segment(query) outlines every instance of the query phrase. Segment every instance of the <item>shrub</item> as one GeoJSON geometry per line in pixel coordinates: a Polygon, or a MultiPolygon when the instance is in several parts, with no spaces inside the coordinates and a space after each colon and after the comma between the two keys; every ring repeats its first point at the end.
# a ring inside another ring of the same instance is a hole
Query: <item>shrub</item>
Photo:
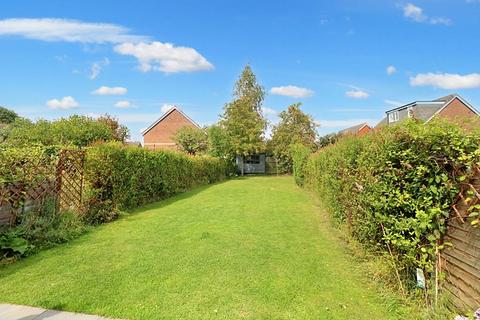
{"type": "Polygon", "coordinates": [[[181,153],[169,151],[151,151],[140,148],[133,148],[124,146],[118,143],[107,143],[94,146],[87,151],[87,156],[85,178],[87,185],[86,207],[87,211],[85,219],[91,223],[98,223],[105,222],[115,219],[119,211],[132,208],[185,191],[194,187],[222,180],[227,176],[229,167],[226,162],[220,159],[208,157],[192,157],[181,153]]]}
{"type": "Polygon", "coordinates": [[[32,203],[24,206],[24,197],[17,196],[18,192],[14,193],[5,192],[13,187],[22,194],[30,190],[55,183],[55,176],[59,148],[54,146],[10,147],[0,146],[0,199],[2,203],[10,203],[16,207],[24,207],[25,211],[19,209],[13,227],[3,226],[0,232],[0,260],[9,261],[18,257],[27,255],[39,249],[70,240],[83,232],[88,225],[108,222],[117,218],[121,210],[131,209],[143,204],[155,201],[198,186],[221,181],[232,172],[231,164],[224,160],[208,157],[192,157],[179,152],[159,151],[150,151],[140,148],[125,146],[117,141],[93,146],[87,149],[84,178],[85,184],[82,212],[58,212],[54,192],[36,200],[34,209],[32,203]]]}
{"type": "Polygon", "coordinates": [[[21,256],[26,256],[41,249],[50,247],[56,244],[66,242],[77,237],[86,230],[85,225],[77,214],[72,212],[57,212],[54,199],[50,199],[41,206],[27,211],[17,218],[17,225],[0,233],[0,260],[11,261],[21,256]]]}
{"type": "Polygon", "coordinates": [[[19,117],[17,113],[4,107],[0,106],[0,124],[7,124],[12,123],[15,119],[19,117]]]}
{"type": "Polygon", "coordinates": [[[311,149],[301,144],[295,144],[290,147],[291,156],[293,163],[293,174],[296,184],[300,186],[304,186],[305,172],[305,166],[307,162],[308,158],[311,153],[311,149]]]}
{"type": "Polygon", "coordinates": [[[119,139],[123,141],[128,135],[128,129],[120,125],[117,120],[107,115],[103,116],[98,119],[94,119],[86,116],[73,115],[68,118],[63,118],[55,121],[39,120],[35,122],[22,118],[18,118],[7,126],[3,131],[4,141],[1,143],[13,146],[29,146],[33,144],[44,145],[67,145],[80,147],[84,147],[98,141],[110,141],[119,139]]]}
{"type": "Polygon", "coordinates": [[[457,126],[438,121],[426,124],[419,124],[412,121],[384,129],[379,133],[360,138],[346,137],[310,156],[305,166],[303,158],[299,157],[296,164],[299,171],[295,177],[304,177],[306,187],[316,192],[322,199],[331,214],[337,221],[346,223],[353,236],[369,249],[392,251],[407,277],[413,277],[413,268],[419,267],[429,272],[433,271],[436,251],[443,248],[441,241],[454,197],[458,193],[460,183],[473,173],[472,168],[480,163],[480,151],[479,134],[472,132],[465,132],[457,126]]]}

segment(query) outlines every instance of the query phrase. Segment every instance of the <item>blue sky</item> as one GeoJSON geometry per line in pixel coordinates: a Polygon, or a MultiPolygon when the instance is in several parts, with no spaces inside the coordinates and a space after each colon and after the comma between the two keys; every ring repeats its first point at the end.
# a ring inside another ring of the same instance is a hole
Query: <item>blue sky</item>
{"type": "Polygon", "coordinates": [[[365,121],[373,124],[382,118],[384,111],[399,103],[433,99],[456,91],[480,110],[480,0],[356,1],[256,1],[252,0],[234,1],[19,1],[0,2],[0,105],[6,106],[31,119],[45,118],[50,119],[76,114],[96,115],[106,113],[114,115],[130,128],[133,140],[141,140],[140,130],[156,120],[169,105],[177,105],[199,123],[204,125],[216,122],[225,103],[230,101],[233,84],[244,66],[249,63],[268,93],[265,102],[265,114],[274,123],[277,118],[275,114],[294,102],[302,102],[304,111],[310,114],[319,122],[321,135],[365,121]]]}

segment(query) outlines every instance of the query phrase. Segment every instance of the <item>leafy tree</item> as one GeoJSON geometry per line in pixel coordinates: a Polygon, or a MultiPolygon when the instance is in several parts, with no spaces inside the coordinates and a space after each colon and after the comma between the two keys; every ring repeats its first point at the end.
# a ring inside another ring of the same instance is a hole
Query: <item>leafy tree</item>
{"type": "Polygon", "coordinates": [[[126,126],[119,123],[117,118],[111,116],[107,114],[106,114],[102,116],[100,116],[97,120],[97,121],[104,124],[109,127],[111,131],[113,136],[113,140],[117,141],[124,142],[129,138],[129,131],[127,127],[126,126]]]}
{"type": "Polygon", "coordinates": [[[19,117],[17,113],[12,110],[10,110],[6,108],[0,106],[0,124],[8,124],[12,123],[15,119],[19,117]]]}
{"type": "Polygon", "coordinates": [[[195,155],[206,151],[207,147],[207,134],[205,129],[201,129],[194,127],[188,126],[184,126],[177,131],[174,137],[174,140],[177,144],[181,150],[191,155],[195,155]]]}
{"type": "Polygon", "coordinates": [[[72,145],[80,147],[87,146],[98,141],[108,141],[115,140],[115,135],[109,126],[104,123],[89,117],[75,115],[68,118],[63,118],[55,121],[41,120],[34,122],[27,119],[18,118],[8,126],[8,133],[3,143],[15,145],[28,145],[32,144],[53,145],[72,145]]]}
{"type": "Polygon", "coordinates": [[[262,103],[265,95],[264,89],[257,83],[256,77],[248,65],[244,69],[234,88],[234,100],[225,105],[221,125],[225,128],[230,146],[233,153],[244,156],[254,154],[263,151],[265,147],[263,136],[266,126],[266,121],[263,116],[261,110],[262,103]]]}
{"type": "Polygon", "coordinates": [[[297,102],[296,104],[290,105],[287,110],[280,113],[280,122],[272,128],[272,138],[269,144],[274,155],[278,162],[278,166],[286,172],[292,172],[292,167],[293,163],[291,151],[291,146],[295,144],[300,144],[312,150],[316,148],[315,141],[317,137],[316,125],[312,117],[304,113],[300,108],[301,104],[297,102]]]}
{"type": "Polygon", "coordinates": [[[317,143],[318,147],[321,148],[325,147],[329,145],[334,144],[340,139],[342,135],[338,133],[332,133],[330,134],[325,135],[321,137],[320,137],[317,143]]]}
{"type": "Polygon", "coordinates": [[[212,156],[225,159],[233,159],[234,155],[231,148],[226,130],[222,125],[211,125],[207,130],[208,142],[208,153],[212,156]]]}

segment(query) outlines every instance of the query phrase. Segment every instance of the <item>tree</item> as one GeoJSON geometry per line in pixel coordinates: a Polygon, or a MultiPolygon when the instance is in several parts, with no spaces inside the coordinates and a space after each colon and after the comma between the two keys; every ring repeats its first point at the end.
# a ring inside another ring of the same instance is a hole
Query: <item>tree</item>
{"type": "Polygon", "coordinates": [[[109,127],[112,133],[113,137],[115,141],[125,142],[129,137],[129,131],[127,127],[126,126],[119,123],[118,119],[107,114],[100,116],[97,120],[97,121],[104,124],[108,127],[109,127]]]}
{"type": "Polygon", "coordinates": [[[306,114],[300,109],[301,103],[295,103],[297,104],[290,105],[287,110],[280,113],[280,122],[272,128],[272,139],[269,144],[280,168],[286,172],[292,173],[293,162],[291,152],[291,146],[295,144],[300,144],[312,150],[316,147],[315,142],[318,135],[316,129],[317,126],[312,117],[306,114]]]}
{"type": "Polygon", "coordinates": [[[63,118],[54,121],[40,120],[33,122],[27,119],[18,118],[8,126],[8,132],[3,143],[10,144],[18,146],[35,144],[50,145],[71,145],[83,147],[99,141],[107,141],[116,140],[111,128],[103,122],[84,116],[73,115],[68,118],[63,118]]]}
{"type": "Polygon", "coordinates": [[[262,103],[265,95],[264,89],[257,83],[256,77],[249,66],[247,64],[235,85],[233,95],[235,96],[233,101],[225,105],[224,110],[220,124],[225,129],[231,149],[234,154],[246,156],[261,152],[265,149],[264,138],[264,133],[266,126],[266,121],[263,116],[261,110],[262,103]]]}
{"type": "Polygon", "coordinates": [[[12,110],[10,110],[6,108],[0,106],[0,124],[8,124],[12,123],[15,119],[19,117],[17,113],[12,110]]]}
{"type": "Polygon", "coordinates": [[[202,152],[206,151],[207,147],[207,134],[205,130],[199,128],[188,126],[184,126],[177,131],[173,139],[181,150],[191,155],[195,155],[202,152]]]}
{"type": "Polygon", "coordinates": [[[234,155],[231,148],[226,130],[222,125],[217,124],[211,126],[207,128],[208,144],[208,152],[211,156],[226,159],[233,159],[234,155]]]}
{"type": "Polygon", "coordinates": [[[335,144],[342,136],[341,134],[337,133],[333,133],[322,136],[318,139],[317,146],[320,148],[322,148],[332,144],[335,144]]]}

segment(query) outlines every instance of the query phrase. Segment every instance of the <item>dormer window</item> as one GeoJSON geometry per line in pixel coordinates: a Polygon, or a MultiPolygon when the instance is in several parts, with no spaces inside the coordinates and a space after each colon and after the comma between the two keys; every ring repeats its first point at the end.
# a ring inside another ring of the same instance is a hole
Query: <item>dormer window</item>
{"type": "Polygon", "coordinates": [[[397,122],[399,119],[399,115],[398,111],[393,111],[389,113],[388,116],[389,123],[397,122]]]}

